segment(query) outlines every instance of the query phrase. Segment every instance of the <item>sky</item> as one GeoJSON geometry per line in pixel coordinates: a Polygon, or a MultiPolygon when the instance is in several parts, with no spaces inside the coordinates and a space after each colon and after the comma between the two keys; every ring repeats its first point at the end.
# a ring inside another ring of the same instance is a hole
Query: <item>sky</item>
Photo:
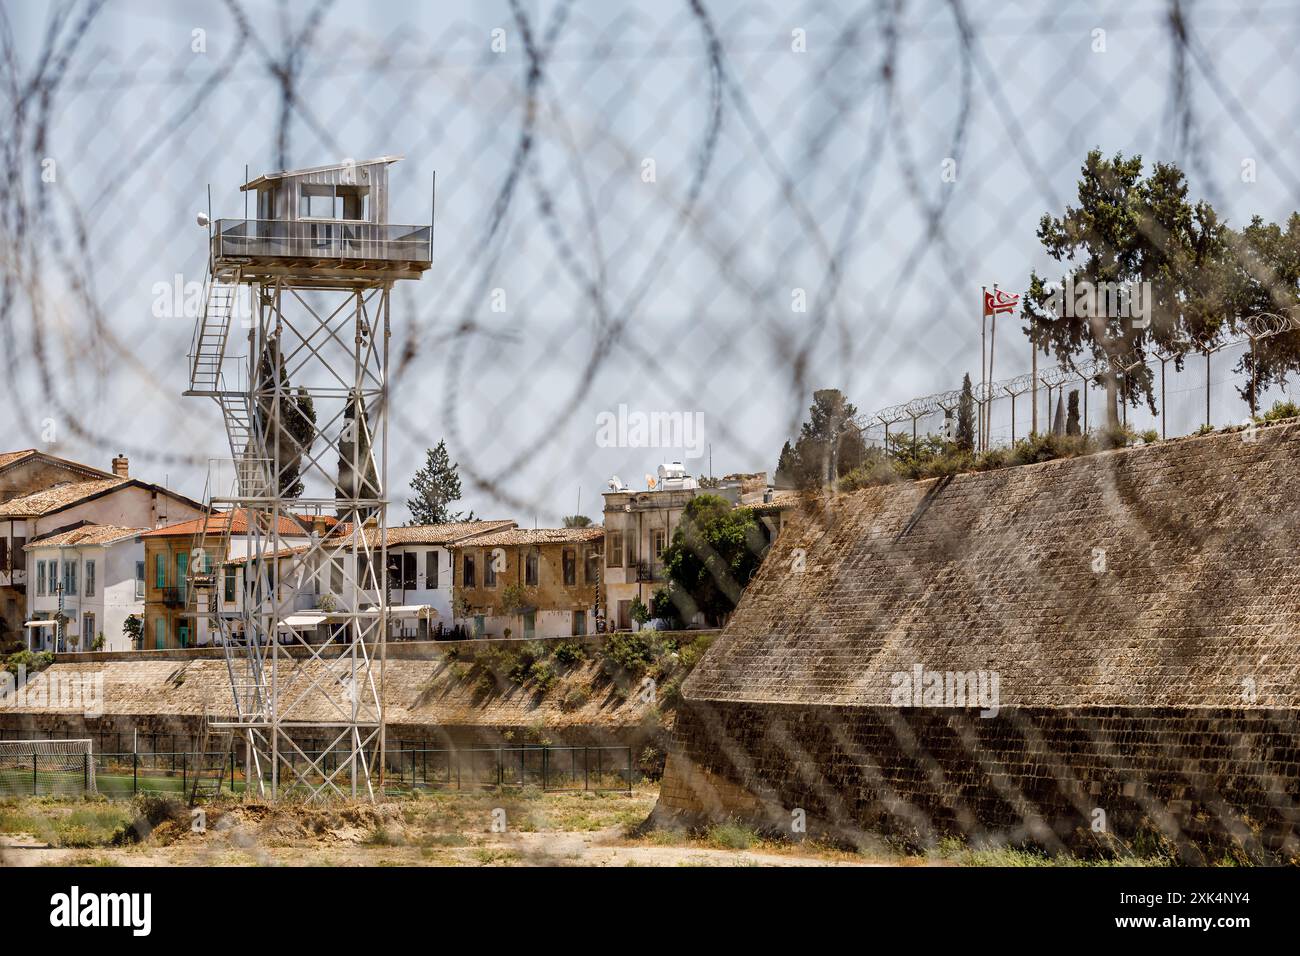
{"type": "MultiPolygon", "coordinates": [[[[210,401],[184,397],[193,315],[159,315],[157,287],[202,282],[207,258],[198,212],[243,215],[243,175],[393,153],[391,222],[427,223],[437,174],[433,269],[394,291],[389,478],[394,520],[404,520],[407,482],[428,448],[444,438],[463,475],[465,510],[546,526],[577,510],[595,517],[612,474],[637,488],[662,460],[682,459],[693,474],[771,471],[818,387],[839,387],[865,413],[979,378],[981,285],[1023,290],[1031,268],[1053,272],[1034,235],[1041,215],[1063,211],[1089,148],[1180,163],[1195,198],[1206,197],[1235,226],[1257,214],[1280,221],[1300,206],[1295,41],[1300,8],[1279,2],[1183,3],[1186,45],[1177,43],[1167,3],[932,2],[819,4],[445,3],[107,3],[4,4],[6,155],[3,333],[7,378],[0,447],[36,447],[104,467],[118,450],[130,454],[134,474],[200,497],[209,459],[227,454],[219,412],[210,401]],[[637,447],[598,428],[621,410],[701,422],[695,447],[637,447]]],[[[1204,372],[1190,367],[1172,388],[1170,431],[1196,426],[1204,372]]],[[[1028,372],[1030,355],[1016,322],[999,324],[995,378],[1028,372]]],[[[1211,374],[1215,420],[1240,419],[1227,353],[1211,374]]]]}

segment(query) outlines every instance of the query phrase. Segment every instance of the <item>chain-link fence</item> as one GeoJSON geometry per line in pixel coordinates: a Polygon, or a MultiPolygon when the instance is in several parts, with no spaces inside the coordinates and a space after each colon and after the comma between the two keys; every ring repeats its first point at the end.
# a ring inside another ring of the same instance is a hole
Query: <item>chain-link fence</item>
{"type": "MultiPolygon", "coordinates": [[[[398,221],[427,220],[437,171],[436,269],[396,292],[391,486],[399,502],[426,449],[446,437],[475,511],[549,523],[595,501],[609,475],[650,473],[661,459],[682,458],[694,473],[770,471],[818,387],[840,387],[878,435],[885,426],[939,432],[943,410],[908,403],[958,388],[964,373],[980,386],[979,285],[1024,289],[1030,269],[1052,266],[1035,235],[1039,216],[1063,212],[1089,147],[1176,162],[1228,222],[1284,221],[1297,204],[1288,115],[1294,67],[1282,39],[1295,14],[1280,5],[895,3],[814,4],[787,9],[693,2],[658,9],[587,4],[383,5],[366,14],[326,1],[295,9],[230,1],[220,6],[89,3],[5,11],[4,270],[0,318],[8,362],[6,447],[35,445],[91,463],[125,451],[139,473],[196,496],[223,434],[209,402],[179,399],[206,252],[195,214],[241,215],[244,174],[399,152],[390,207],[398,221]],[[597,440],[597,417],[618,410],[702,413],[705,427],[689,446],[597,440]]],[[[999,330],[988,441],[1024,437],[1033,422],[1024,321],[1009,314],[999,330]]],[[[1194,350],[1157,393],[1158,408],[1129,407],[1129,424],[1184,434],[1206,421],[1205,366],[1194,350]]],[[[1208,420],[1220,426],[1245,417],[1238,344],[1212,354],[1208,420]]],[[[1080,388],[1092,413],[1101,401],[1042,354],[1038,372],[1065,379],[1038,389],[1040,431],[1050,427],[1060,389],[1080,388]]]]}

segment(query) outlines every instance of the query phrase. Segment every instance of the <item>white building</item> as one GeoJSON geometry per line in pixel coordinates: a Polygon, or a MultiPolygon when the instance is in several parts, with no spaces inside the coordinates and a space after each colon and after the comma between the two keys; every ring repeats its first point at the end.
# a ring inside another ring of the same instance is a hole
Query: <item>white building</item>
{"type": "MultiPolygon", "coordinates": [[[[40,490],[0,502],[0,538],[7,541],[10,554],[22,553],[26,562],[28,543],[90,524],[123,528],[148,529],[200,515],[204,509],[200,503],[160,486],[128,477],[126,458],[114,459],[115,477],[64,481],[40,490]]],[[[29,630],[49,629],[39,616],[30,612],[30,602],[37,584],[34,566],[22,568],[21,583],[17,569],[10,572],[11,591],[19,595],[22,617],[29,630]]],[[[106,640],[119,637],[95,625],[104,631],[106,640]]]]}
{"type": "Polygon", "coordinates": [[[27,628],[29,650],[130,650],[131,644],[122,627],[128,616],[141,614],[144,606],[144,572],[143,547],[137,538],[143,529],[90,523],[72,529],[38,538],[25,547],[32,584],[29,589],[29,611],[34,625],[27,628]],[[55,634],[61,620],[62,632],[55,634]],[[36,621],[51,621],[47,626],[36,621]]]}
{"type": "MultiPolygon", "coordinates": [[[[300,545],[251,561],[241,556],[233,556],[217,571],[214,583],[216,612],[230,619],[237,630],[247,592],[245,581],[251,564],[259,575],[260,586],[254,590],[264,612],[269,612],[272,599],[288,614],[284,622],[307,640],[323,640],[328,636],[331,612],[366,608],[378,604],[376,591],[363,587],[368,576],[365,568],[344,565],[352,560],[350,555],[318,564],[320,552],[300,545]],[[310,566],[303,563],[306,554],[313,554],[310,566]],[[274,575],[267,573],[274,562],[274,575]]],[[[484,520],[433,525],[387,528],[388,603],[393,623],[391,638],[428,639],[453,626],[453,548],[488,534],[516,527],[511,520],[484,520]]],[[[346,525],[324,532],[327,540],[337,534],[341,548],[350,531],[346,525]]],[[[378,556],[381,543],[372,530],[366,530],[370,545],[378,556]]],[[[210,627],[199,627],[199,644],[212,641],[210,627]]],[[[292,641],[294,635],[286,628],[280,638],[292,641]]]]}

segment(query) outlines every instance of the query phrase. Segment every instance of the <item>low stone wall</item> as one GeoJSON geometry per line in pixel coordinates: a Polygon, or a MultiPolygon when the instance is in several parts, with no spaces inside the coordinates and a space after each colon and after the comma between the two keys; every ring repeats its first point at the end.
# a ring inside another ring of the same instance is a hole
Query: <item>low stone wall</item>
{"type": "MultiPolygon", "coordinates": [[[[514,640],[423,642],[395,642],[388,645],[383,682],[388,736],[391,747],[460,748],[545,743],[574,746],[618,745],[645,746],[664,732],[655,709],[606,675],[599,652],[607,635],[564,639],[582,643],[589,658],[561,674],[545,692],[503,680],[489,693],[466,676],[476,655],[487,651],[516,649],[529,642],[514,640]]],[[[224,654],[220,648],[62,654],[23,691],[0,701],[0,738],[90,735],[103,738],[107,747],[131,749],[143,736],[147,750],[192,749],[207,716],[231,716],[231,696],[224,654]],[[90,715],[82,705],[66,706],[41,696],[42,682],[47,674],[99,690],[101,699],[90,715]]],[[[673,634],[678,641],[694,640],[714,632],[694,631],[673,634]]],[[[309,692],[307,682],[321,666],[314,663],[304,670],[302,689],[309,692]]],[[[334,713],[327,702],[319,701],[319,715],[326,719],[334,713]]],[[[281,693],[294,695],[296,687],[286,679],[281,693]]],[[[305,648],[291,649],[299,657],[305,648]]]]}

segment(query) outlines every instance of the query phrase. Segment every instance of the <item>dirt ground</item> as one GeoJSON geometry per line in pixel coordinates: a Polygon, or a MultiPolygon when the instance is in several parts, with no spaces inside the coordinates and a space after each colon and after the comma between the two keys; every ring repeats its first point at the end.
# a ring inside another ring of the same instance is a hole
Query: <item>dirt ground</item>
{"type": "Polygon", "coordinates": [[[875,858],[826,846],[765,840],[741,827],[722,827],[696,834],[662,831],[636,836],[633,829],[648,816],[658,794],[654,788],[641,788],[630,793],[441,793],[377,805],[280,806],[234,803],[205,807],[200,817],[178,804],[161,801],[133,802],[24,800],[0,802],[0,866],[388,865],[497,866],[839,866],[924,862],[885,855],[875,858]]]}

